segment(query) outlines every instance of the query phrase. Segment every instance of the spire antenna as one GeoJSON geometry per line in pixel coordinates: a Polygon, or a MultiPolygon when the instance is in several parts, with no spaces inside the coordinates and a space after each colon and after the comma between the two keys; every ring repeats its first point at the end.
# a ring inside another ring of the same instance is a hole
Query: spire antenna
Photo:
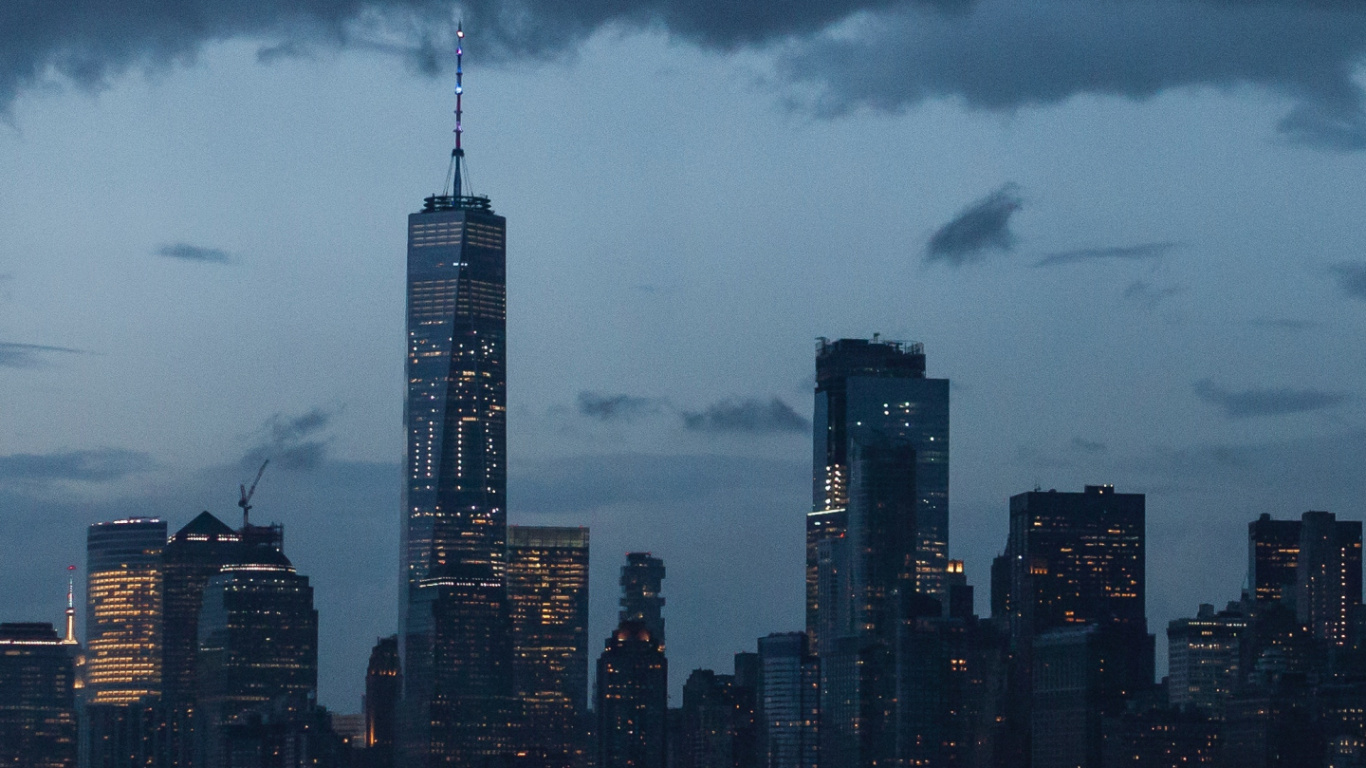
{"type": "Polygon", "coordinates": [[[462,162],[464,155],[462,144],[463,127],[462,123],[463,113],[462,107],[463,87],[463,22],[459,21],[457,27],[457,46],[456,50],[457,62],[455,95],[456,99],[455,147],[452,154],[454,166],[453,179],[453,194],[457,200],[463,195],[462,186],[462,162]]]}
{"type": "Polygon", "coordinates": [[[78,641],[75,636],[74,582],[75,565],[69,565],[67,569],[68,573],[68,582],[67,605],[65,613],[65,633],[62,643],[66,645],[76,645],[78,641]]]}

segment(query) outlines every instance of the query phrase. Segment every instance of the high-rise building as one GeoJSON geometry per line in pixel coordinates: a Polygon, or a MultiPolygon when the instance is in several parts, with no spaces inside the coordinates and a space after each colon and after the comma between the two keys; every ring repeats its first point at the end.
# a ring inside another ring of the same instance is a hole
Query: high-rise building
{"type": "Polygon", "coordinates": [[[732,747],[733,768],[758,768],[761,764],[758,751],[758,695],[760,671],[760,661],[757,652],[739,652],[734,655],[734,673],[732,677],[731,694],[734,705],[732,747]]]}
{"type": "MultiPolygon", "coordinates": [[[[458,29],[455,145],[444,191],[425,198],[422,209],[408,217],[406,345],[404,419],[404,474],[402,486],[400,606],[399,623],[404,686],[400,728],[403,754],[426,760],[443,751],[442,740],[464,738],[437,733],[432,688],[435,681],[438,619],[432,613],[440,602],[466,595],[479,602],[468,610],[481,616],[486,597],[481,590],[446,589],[428,581],[452,578],[496,581],[502,591],[506,551],[506,220],[493,212],[489,198],[472,194],[465,181],[462,119],[464,31],[458,29]]],[[[478,652],[482,658],[511,646],[505,595],[500,600],[504,624],[488,635],[495,646],[478,652]]],[[[445,616],[461,615],[461,608],[444,604],[445,616]]]]}
{"type": "Polygon", "coordinates": [[[75,768],[77,761],[77,724],[74,691],[75,672],[68,649],[50,623],[0,623],[0,765],[30,768],[75,768]]]}
{"type": "Polygon", "coordinates": [[[597,721],[596,768],[665,768],[667,760],[668,672],[664,648],[652,635],[649,628],[642,622],[623,621],[607,640],[606,646],[597,663],[595,706],[597,721]]]}
{"type": "Polygon", "coordinates": [[[1310,510],[1302,515],[1295,592],[1297,619],[1308,627],[1314,638],[1342,647],[1348,645],[1350,623],[1353,615],[1361,604],[1362,586],[1362,523],[1358,521],[1339,521],[1333,513],[1310,510]]]}
{"type": "Polygon", "coordinates": [[[366,750],[365,768],[394,768],[395,760],[397,707],[402,687],[397,635],[378,639],[372,650],[367,668],[364,702],[362,747],[366,750]]]}
{"type": "Polygon", "coordinates": [[[522,718],[519,746],[535,755],[543,766],[573,766],[584,759],[586,746],[581,724],[588,705],[588,597],[589,529],[580,527],[549,527],[511,526],[508,533],[507,584],[513,643],[512,671],[514,687],[522,718]]]}
{"type": "Polygon", "coordinates": [[[627,553],[627,563],[621,568],[620,583],[623,593],[620,602],[619,622],[639,622],[645,624],[653,639],[663,647],[665,643],[665,624],[662,612],[665,601],[661,594],[662,582],[665,577],[665,568],[662,560],[646,552],[627,553]]]}
{"type": "Polygon", "coordinates": [[[1212,605],[1201,604],[1196,617],[1169,621],[1167,632],[1169,655],[1168,700],[1171,707],[1197,710],[1207,717],[1222,719],[1226,705],[1239,681],[1242,670],[1243,635],[1249,621],[1238,603],[1231,603],[1226,610],[1216,613],[1212,605]]]}
{"type": "Polygon", "coordinates": [[[709,669],[695,669],[689,676],[683,687],[683,699],[678,739],[670,744],[678,768],[733,768],[735,724],[734,675],[719,675],[709,669]]]}
{"type": "Polygon", "coordinates": [[[1073,765],[1095,766],[1100,757],[1100,716],[1123,710],[1126,699],[1153,686],[1153,639],[1146,626],[1145,535],[1145,497],[1141,494],[1116,493],[1112,486],[1086,486],[1082,493],[1028,492],[1010,498],[1010,531],[1005,554],[1010,567],[1009,622],[1015,668],[1010,699],[1015,708],[1007,717],[1021,728],[1032,721],[1032,732],[1015,731],[1019,751],[1034,755],[1036,767],[1085,759],[1073,765]],[[1044,653],[1047,664],[1039,668],[1037,656],[1044,653]]]}
{"type": "MultiPolygon", "coordinates": [[[[860,339],[820,340],[817,347],[813,455],[813,505],[807,519],[807,630],[817,654],[824,653],[824,645],[845,634],[847,625],[860,620],[845,602],[858,603],[848,590],[857,590],[857,573],[868,573],[853,536],[869,537],[852,530],[851,505],[858,503],[853,464],[860,452],[880,448],[902,452],[911,465],[898,467],[898,491],[913,500],[912,509],[902,511],[901,530],[896,545],[905,551],[907,566],[902,576],[918,591],[940,599],[943,595],[948,543],[949,391],[947,379],[927,379],[923,345],[883,341],[875,336],[872,341],[860,339]]],[[[862,484],[886,487],[890,482],[864,476],[862,484]]],[[[865,512],[862,521],[872,524],[872,512],[865,512]]]]}
{"type": "Polygon", "coordinates": [[[188,766],[194,764],[194,732],[198,717],[198,676],[199,622],[204,590],[210,578],[218,573],[223,565],[233,562],[241,545],[242,535],[205,510],[174,534],[166,544],[163,556],[163,594],[162,665],[163,691],[162,710],[165,720],[166,764],[188,766]]]}
{"type": "Polygon", "coordinates": [[[1248,594],[1256,602],[1271,602],[1293,597],[1299,558],[1300,522],[1293,520],[1275,520],[1265,513],[1248,525],[1248,594]]]}
{"type": "Polygon", "coordinates": [[[821,709],[820,660],[810,652],[809,637],[804,633],[774,633],[758,640],[759,672],[757,699],[758,744],[759,764],[768,768],[815,768],[820,765],[821,725],[821,709]]]}
{"type": "Polygon", "coordinates": [[[204,718],[196,733],[201,745],[202,765],[212,768],[228,765],[225,741],[228,727],[246,713],[276,707],[295,709],[306,705],[317,693],[318,616],[308,578],[299,574],[275,543],[281,540],[278,525],[267,528],[252,526],[243,530],[244,543],[233,562],[225,565],[205,584],[198,626],[198,699],[204,718]]]}
{"type": "Polygon", "coordinates": [[[166,542],[167,524],[157,518],[129,518],[90,525],[87,541],[87,590],[85,698],[90,704],[119,706],[147,703],[159,696],[162,688],[162,647],[163,601],[162,555],[166,542]]]}

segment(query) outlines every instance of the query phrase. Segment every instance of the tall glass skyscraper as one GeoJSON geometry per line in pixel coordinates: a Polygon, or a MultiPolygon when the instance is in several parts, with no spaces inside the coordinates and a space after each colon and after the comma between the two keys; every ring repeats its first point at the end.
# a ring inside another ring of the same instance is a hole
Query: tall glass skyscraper
{"type": "Polygon", "coordinates": [[[162,555],[167,539],[167,523],[157,518],[132,518],[92,524],[88,530],[86,647],[87,655],[85,699],[92,705],[124,705],[146,703],[160,695],[162,686],[162,637],[163,603],[162,555]]]}
{"type": "Polygon", "coordinates": [[[864,339],[819,340],[817,348],[813,446],[813,507],[807,518],[807,628],[815,653],[822,655],[839,636],[862,633],[857,625],[867,625],[866,609],[853,610],[853,592],[860,588],[880,590],[896,581],[890,563],[903,558],[906,579],[917,592],[944,601],[948,542],[949,380],[925,378],[926,360],[923,345],[864,339]],[[897,486],[896,493],[913,494],[912,508],[895,511],[851,510],[851,504],[868,506],[875,496],[891,493],[889,483],[897,486]],[[855,457],[875,452],[883,458],[864,461],[863,471],[855,472],[855,457]],[[894,542],[886,538],[886,525],[897,532],[894,542]],[[881,454],[904,456],[902,462],[891,461],[881,454]],[[867,530],[855,532],[850,526],[862,523],[867,530]],[[898,551],[883,551],[895,543],[898,551]],[[878,519],[892,513],[896,519],[878,519]]]}

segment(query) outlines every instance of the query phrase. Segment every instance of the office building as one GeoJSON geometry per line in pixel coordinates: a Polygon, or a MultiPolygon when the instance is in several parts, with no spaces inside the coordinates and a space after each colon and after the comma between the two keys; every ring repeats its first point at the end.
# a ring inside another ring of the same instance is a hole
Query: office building
{"type": "Polygon", "coordinates": [[[581,725],[587,709],[588,683],[588,593],[589,537],[588,528],[511,526],[508,533],[507,588],[513,640],[512,675],[522,721],[519,742],[521,748],[539,757],[542,766],[572,766],[584,760],[586,745],[581,725]]]}
{"type": "Polygon", "coordinates": [[[734,768],[757,768],[761,765],[758,750],[758,696],[760,672],[760,659],[756,652],[739,652],[734,655],[731,695],[734,707],[733,714],[732,755],[734,768]]]}
{"type": "Polygon", "coordinates": [[[394,768],[397,729],[396,722],[402,685],[397,635],[378,639],[372,650],[367,667],[363,719],[363,734],[359,744],[366,750],[365,768],[394,768]]]}
{"type": "Polygon", "coordinates": [[[815,768],[821,764],[821,709],[820,660],[810,652],[809,637],[804,633],[775,633],[758,640],[759,678],[756,696],[759,764],[767,768],[815,768]]]}
{"type": "Polygon", "coordinates": [[[1341,647],[1348,645],[1351,618],[1361,604],[1362,582],[1362,523],[1358,521],[1339,521],[1333,513],[1310,510],[1302,515],[1295,592],[1297,619],[1308,628],[1314,638],[1341,647]]]}
{"type": "Polygon", "coordinates": [[[513,724],[517,719],[512,679],[512,649],[507,642],[509,622],[506,587],[488,563],[444,565],[439,572],[421,582],[415,610],[424,605],[430,617],[431,665],[428,670],[405,669],[406,693],[427,717],[428,732],[418,734],[414,750],[399,758],[401,764],[461,766],[484,766],[505,759],[515,751],[513,724]],[[423,675],[427,679],[414,681],[414,675],[423,675]]]}
{"type": "Polygon", "coordinates": [[[1212,605],[1201,604],[1196,617],[1173,620],[1168,625],[1167,633],[1169,654],[1168,701],[1173,708],[1197,711],[1206,717],[1222,719],[1226,704],[1233,694],[1242,674],[1243,637],[1249,620],[1238,603],[1231,603],[1226,610],[1216,613],[1212,605]]]}
{"type": "Polygon", "coordinates": [[[75,768],[77,761],[77,726],[74,667],[68,649],[50,623],[0,623],[0,765],[30,768],[75,768]]]}
{"type": "Polygon", "coordinates": [[[845,615],[850,609],[830,602],[845,576],[822,572],[821,563],[839,569],[842,559],[848,569],[860,557],[849,544],[839,544],[849,533],[856,446],[898,446],[913,457],[913,471],[896,470],[909,476],[903,484],[914,499],[914,508],[906,516],[913,529],[902,533],[911,552],[907,576],[916,590],[941,599],[948,547],[949,391],[947,379],[927,379],[924,346],[879,340],[820,340],[817,347],[813,455],[813,507],[807,519],[807,627],[816,653],[823,653],[822,645],[844,634],[842,626],[858,618],[845,615]]]}
{"type": "Polygon", "coordinates": [[[672,765],[678,768],[733,768],[736,705],[734,699],[734,675],[719,675],[709,669],[695,669],[689,676],[683,687],[683,700],[677,739],[671,740],[670,747],[675,757],[672,765]]]}
{"type": "Polygon", "coordinates": [[[1268,514],[1262,514],[1258,519],[1248,524],[1248,583],[1249,597],[1259,603],[1293,600],[1299,559],[1300,531],[1300,522],[1295,520],[1275,520],[1268,514]]]}
{"type": "Polygon", "coordinates": [[[665,768],[667,760],[668,670],[664,649],[643,622],[625,621],[609,637],[597,663],[595,706],[597,722],[596,768],[665,768]]]}
{"type": "Polygon", "coordinates": [[[218,573],[223,565],[233,562],[241,545],[241,534],[205,510],[174,534],[166,544],[163,555],[162,710],[165,721],[166,763],[173,765],[192,765],[194,758],[194,730],[198,716],[198,674],[199,622],[204,590],[210,578],[218,573]]]}
{"type": "Polygon", "coordinates": [[[1121,711],[1127,698],[1153,686],[1154,641],[1146,626],[1145,498],[1142,494],[1116,493],[1112,486],[1086,486],[1082,493],[1032,491],[1010,498],[1010,527],[1005,556],[1010,570],[1008,596],[993,597],[993,602],[1007,604],[1013,659],[1009,713],[1011,750],[1020,756],[1034,754],[1036,768],[1083,759],[1074,765],[1096,766],[1100,758],[1100,716],[1121,711]],[[1037,669],[1035,655],[1047,655],[1048,666],[1037,669]]]}
{"type": "Polygon", "coordinates": [[[665,569],[663,561],[647,552],[633,552],[627,554],[627,563],[622,567],[619,581],[622,591],[620,603],[619,621],[644,623],[654,641],[665,646],[665,624],[662,612],[665,601],[661,594],[662,582],[665,577],[665,569]]]}
{"type": "Polygon", "coordinates": [[[85,697],[90,704],[118,706],[149,702],[160,695],[162,683],[162,627],[163,621],[162,554],[166,541],[167,523],[155,518],[130,518],[90,525],[87,540],[87,589],[85,697]]]}
{"type": "Polygon", "coordinates": [[[203,725],[197,729],[202,765],[213,768],[227,765],[226,730],[243,714],[284,704],[295,709],[317,694],[318,619],[308,578],[299,574],[275,543],[282,540],[281,528],[249,526],[242,531],[244,543],[232,563],[223,566],[205,585],[198,629],[197,690],[203,725]]]}

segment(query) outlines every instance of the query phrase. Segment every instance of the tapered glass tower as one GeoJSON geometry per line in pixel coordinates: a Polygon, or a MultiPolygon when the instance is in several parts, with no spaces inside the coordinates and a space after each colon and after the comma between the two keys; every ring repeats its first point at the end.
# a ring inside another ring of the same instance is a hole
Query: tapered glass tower
{"type": "Polygon", "coordinates": [[[465,189],[459,103],[464,89],[458,83],[456,142],[445,192],[425,198],[422,210],[409,216],[407,259],[407,337],[401,585],[401,620],[406,627],[411,594],[420,581],[444,565],[486,565],[498,579],[503,574],[506,537],[505,219],[493,212],[488,197],[472,195],[465,189]]]}

